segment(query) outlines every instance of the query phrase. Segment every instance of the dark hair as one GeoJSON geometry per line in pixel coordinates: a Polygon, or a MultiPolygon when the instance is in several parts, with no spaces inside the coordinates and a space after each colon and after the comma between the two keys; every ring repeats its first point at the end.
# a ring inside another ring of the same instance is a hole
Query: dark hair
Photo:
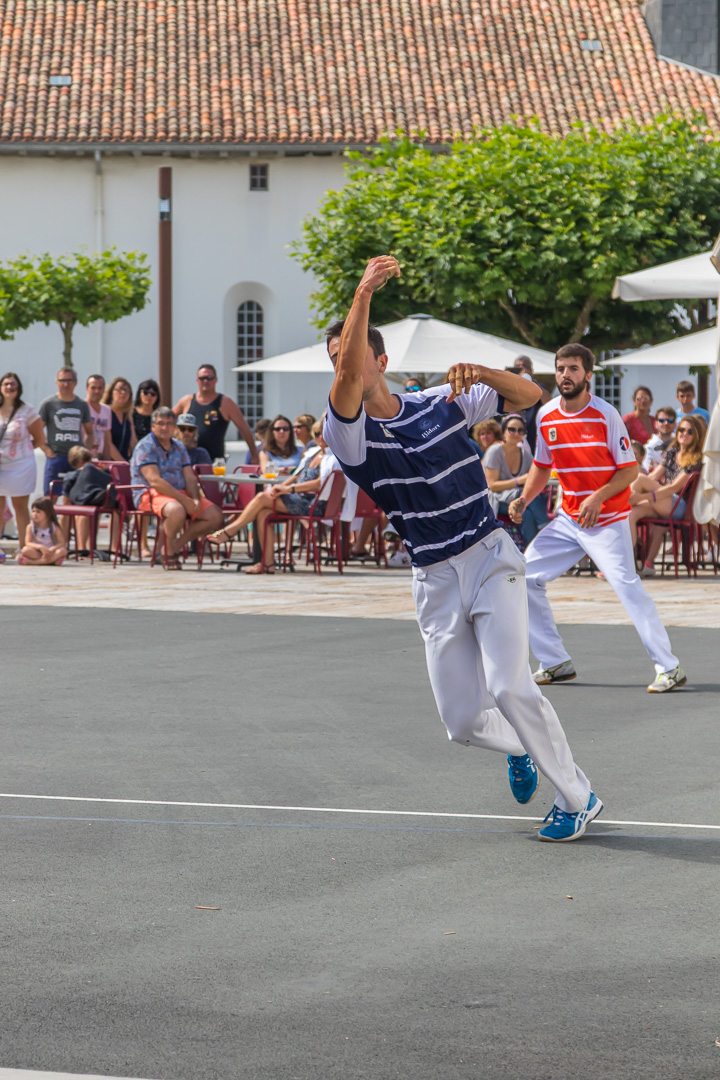
{"type": "Polygon", "coordinates": [[[671,406],[666,407],[659,407],[656,411],[656,419],[661,413],[666,415],[674,421],[678,420],[677,419],[677,414],[676,410],[671,406]]]}
{"type": "Polygon", "coordinates": [[[582,361],[583,368],[586,373],[592,372],[594,368],[595,358],[591,350],[579,344],[567,344],[558,349],[555,356],[555,363],[557,368],[557,360],[562,359],[576,358],[582,361]]]}
{"type": "Polygon", "coordinates": [[[8,378],[14,378],[18,385],[18,390],[14,405],[13,410],[8,422],[8,424],[21,406],[24,405],[24,401],[22,400],[23,388],[22,382],[17,374],[13,372],[7,372],[0,377],[0,406],[4,404],[4,396],[2,393],[1,384],[8,378]]]}
{"type": "Polygon", "coordinates": [[[693,432],[693,441],[692,448],[687,454],[680,449],[677,430],[674,436],[669,448],[676,447],[677,451],[676,461],[683,469],[696,464],[703,458],[703,447],[707,430],[703,419],[700,415],[688,414],[683,414],[678,424],[685,423],[689,424],[693,432]]]}
{"type": "Polygon", "coordinates": [[[111,406],[114,391],[117,386],[122,384],[126,386],[128,390],[128,399],[123,413],[127,417],[131,416],[133,408],[132,386],[127,378],[120,376],[116,376],[106,388],[102,398],[102,402],[111,406]]]}
{"type": "Polygon", "coordinates": [[[688,380],[684,380],[679,382],[676,389],[676,393],[692,391],[693,394],[695,394],[695,387],[692,382],[688,380]]]}
{"type": "MultiPolygon", "coordinates": [[[[385,347],[383,338],[381,332],[371,324],[368,324],[368,343],[371,347],[376,360],[381,355],[385,355],[385,347]]],[[[325,336],[326,344],[329,345],[330,341],[341,336],[346,320],[344,319],[331,324],[325,331],[325,336]]]]}
{"type": "Polygon", "coordinates": [[[638,385],[633,392],[633,396],[632,400],[634,401],[638,393],[643,392],[649,396],[651,404],[653,401],[653,395],[651,391],[648,387],[643,385],[638,385]]]}
{"type": "Polygon", "coordinates": [[[265,434],[262,450],[273,456],[289,458],[297,452],[291,421],[284,415],[278,414],[271,422],[265,434]],[[284,450],[278,446],[273,429],[275,425],[279,421],[285,421],[288,425],[290,429],[290,434],[284,450]]]}
{"type": "Polygon", "coordinates": [[[217,371],[213,364],[209,363],[202,363],[198,368],[196,374],[199,374],[199,371],[205,369],[211,370],[213,374],[217,379],[217,371]]]}
{"type": "Polygon", "coordinates": [[[504,416],[501,422],[501,429],[504,434],[508,424],[511,420],[520,420],[527,432],[527,425],[524,418],[521,414],[515,413],[517,414],[508,414],[504,416]]]}
{"type": "Polygon", "coordinates": [[[62,366],[58,371],[56,375],[56,380],[61,375],[66,374],[71,374],[74,378],[75,382],[77,382],[77,373],[74,367],[68,366],[62,366]]]}
{"type": "Polygon", "coordinates": [[[106,380],[102,374],[92,374],[87,377],[86,382],[86,389],[91,380],[100,380],[105,386],[106,380]]]}
{"type": "Polygon", "coordinates": [[[161,398],[159,385],[154,379],[150,378],[142,381],[138,386],[134,403],[135,407],[139,406],[142,402],[141,394],[143,390],[152,389],[156,394],[157,398],[155,408],[158,408],[161,404],[161,398]]]}
{"type": "Polygon", "coordinates": [[[272,422],[269,418],[260,418],[256,423],[253,430],[255,435],[264,435],[270,426],[272,422]]]}
{"type": "Polygon", "coordinates": [[[54,525],[59,527],[59,521],[51,498],[44,496],[34,500],[31,505],[31,509],[37,509],[44,513],[54,525]]]}

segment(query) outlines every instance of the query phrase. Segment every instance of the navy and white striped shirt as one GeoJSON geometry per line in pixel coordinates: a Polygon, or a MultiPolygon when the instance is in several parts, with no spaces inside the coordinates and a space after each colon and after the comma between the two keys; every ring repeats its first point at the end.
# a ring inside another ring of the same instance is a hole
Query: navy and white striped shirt
{"type": "Polygon", "coordinates": [[[400,411],[391,419],[377,419],[365,414],[363,407],[352,421],[339,416],[330,404],[322,434],[347,475],[381,507],[402,538],[415,566],[433,565],[467,549],[498,526],[488,499],[488,490],[482,464],[467,431],[470,426],[498,412],[498,395],[486,385],[478,385],[448,404],[449,384],[422,392],[400,395],[400,411]]]}

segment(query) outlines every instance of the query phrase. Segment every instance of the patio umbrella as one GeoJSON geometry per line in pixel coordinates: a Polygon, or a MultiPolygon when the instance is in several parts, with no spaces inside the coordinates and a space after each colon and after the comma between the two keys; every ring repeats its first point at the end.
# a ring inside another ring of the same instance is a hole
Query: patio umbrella
{"type": "Polygon", "coordinates": [[[646,300],[717,299],[719,290],[718,276],[710,260],[710,251],[617,277],[615,281],[612,294],[613,298],[631,302],[646,300]]]}
{"type": "Polygon", "coordinates": [[[671,366],[688,367],[692,365],[701,365],[714,366],[717,359],[718,348],[717,329],[711,328],[671,339],[658,345],[628,352],[603,362],[603,366],[671,366]]]}
{"type": "MultiPolygon", "coordinates": [[[[444,375],[453,364],[463,362],[478,364],[498,370],[510,366],[520,354],[529,356],[537,373],[554,373],[554,355],[549,352],[438,320],[422,313],[379,328],[383,336],[389,360],[387,371],[388,376],[397,379],[410,374],[429,374],[444,375]]],[[[332,373],[325,341],[314,345],[237,367],[232,370],[246,372],[263,372],[332,373]]]]}

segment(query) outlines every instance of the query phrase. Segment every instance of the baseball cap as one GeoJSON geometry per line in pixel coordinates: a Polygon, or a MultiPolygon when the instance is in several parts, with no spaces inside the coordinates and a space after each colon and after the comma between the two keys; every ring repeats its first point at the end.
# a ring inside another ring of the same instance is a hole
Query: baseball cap
{"type": "Polygon", "coordinates": [[[197,421],[193,414],[185,413],[187,414],[182,414],[178,417],[176,422],[178,426],[197,427],[197,421]]]}

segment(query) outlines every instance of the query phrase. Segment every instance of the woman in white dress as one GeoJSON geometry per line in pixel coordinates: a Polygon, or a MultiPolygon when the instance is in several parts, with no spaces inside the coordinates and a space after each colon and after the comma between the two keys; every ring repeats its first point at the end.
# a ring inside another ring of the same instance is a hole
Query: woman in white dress
{"type": "Polygon", "coordinates": [[[16,373],[8,372],[0,377],[0,532],[5,519],[6,497],[11,498],[17,524],[18,536],[24,538],[30,519],[28,502],[36,487],[36,465],[33,448],[45,446],[44,426],[35,409],[22,401],[22,384],[16,373]]]}

